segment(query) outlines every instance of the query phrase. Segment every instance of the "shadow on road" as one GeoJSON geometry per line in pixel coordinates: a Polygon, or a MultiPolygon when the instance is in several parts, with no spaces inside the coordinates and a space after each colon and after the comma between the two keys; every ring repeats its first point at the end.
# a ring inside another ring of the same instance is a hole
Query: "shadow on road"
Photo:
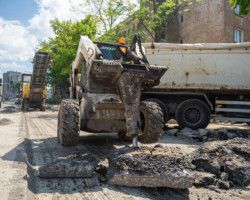
{"type": "Polygon", "coordinates": [[[91,182],[97,180],[80,178],[59,178],[47,179],[39,178],[38,173],[38,167],[49,163],[60,157],[61,157],[76,153],[88,153],[93,155],[100,161],[104,161],[107,157],[112,149],[123,147],[130,144],[130,142],[120,142],[115,134],[102,134],[100,135],[92,134],[85,136],[81,136],[79,144],[75,147],[63,147],[58,144],[57,138],[35,139],[27,139],[26,137],[24,141],[0,158],[3,160],[26,163],[27,167],[27,176],[23,177],[28,183],[28,189],[34,194],[39,194],[41,195],[50,193],[51,194],[59,193],[60,194],[74,194],[79,193],[80,197],[78,198],[84,198],[88,199],[94,193],[101,193],[105,190],[117,195],[123,195],[127,196],[131,195],[143,198],[156,199],[189,199],[189,190],[176,190],[165,188],[135,188],[110,186],[106,183],[100,183],[98,180],[98,186],[91,188],[86,187],[86,180],[91,182]]]}

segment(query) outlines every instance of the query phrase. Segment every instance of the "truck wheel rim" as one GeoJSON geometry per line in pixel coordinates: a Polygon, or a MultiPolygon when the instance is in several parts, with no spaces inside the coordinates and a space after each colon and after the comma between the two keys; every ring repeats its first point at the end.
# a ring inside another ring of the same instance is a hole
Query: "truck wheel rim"
{"type": "Polygon", "coordinates": [[[190,123],[197,123],[200,119],[201,115],[199,110],[195,108],[191,108],[189,109],[185,112],[185,116],[186,120],[190,123]]]}

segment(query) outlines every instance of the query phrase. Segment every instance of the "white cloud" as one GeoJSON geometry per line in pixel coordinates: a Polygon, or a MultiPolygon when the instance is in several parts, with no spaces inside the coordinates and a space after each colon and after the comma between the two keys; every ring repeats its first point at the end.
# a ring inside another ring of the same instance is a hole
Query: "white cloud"
{"type": "MultiPolygon", "coordinates": [[[[19,66],[25,67],[21,65],[17,63],[26,61],[34,56],[35,49],[40,41],[45,40],[49,37],[53,36],[49,21],[57,17],[60,21],[72,19],[72,21],[79,20],[84,17],[73,12],[72,11],[72,7],[78,7],[78,5],[84,1],[81,0],[35,0],[38,5],[38,13],[33,16],[29,21],[29,26],[24,26],[18,21],[13,21],[5,20],[0,17],[0,71],[2,67],[6,70],[7,62],[9,66],[15,66],[19,69],[23,69],[19,66]],[[12,65],[14,61],[16,64],[12,65]]],[[[131,0],[135,2],[137,0],[131,0]]]]}
{"type": "Polygon", "coordinates": [[[30,34],[28,30],[17,21],[7,21],[1,18],[0,19],[0,61],[6,60],[13,61],[24,61],[28,59],[28,58],[32,56],[34,47],[35,47],[38,42],[38,40],[35,35],[30,34]]]}
{"type": "Polygon", "coordinates": [[[18,20],[14,21],[6,20],[0,17],[0,68],[6,69],[8,65],[17,67],[17,69],[22,69],[23,65],[19,65],[15,62],[21,62],[26,61],[33,57],[35,49],[40,41],[45,40],[49,37],[53,36],[49,21],[56,17],[60,20],[67,20],[72,19],[73,21],[77,20],[77,16],[71,11],[72,6],[77,6],[82,0],[35,0],[39,6],[38,13],[33,16],[29,21],[29,25],[27,27],[22,25],[18,20]],[[12,65],[14,61],[17,65],[12,65]]]}
{"type": "Polygon", "coordinates": [[[11,71],[16,70],[21,70],[26,68],[26,66],[19,64],[17,64],[17,63],[13,61],[14,62],[2,62],[1,64],[1,68],[11,70],[9,71],[13,70],[11,71]]]}

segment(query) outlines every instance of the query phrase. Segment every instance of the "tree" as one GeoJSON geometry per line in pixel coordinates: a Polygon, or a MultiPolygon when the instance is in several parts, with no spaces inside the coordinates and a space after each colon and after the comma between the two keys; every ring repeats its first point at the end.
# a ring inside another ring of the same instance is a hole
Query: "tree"
{"type": "Polygon", "coordinates": [[[93,16],[89,15],[86,18],[78,22],[74,23],[70,20],[61,22],[57,19],[50,21],[51,26],[55,35],[55,38],[50,38],[46,41],[41,42],[38,47],[38,51],[43,52],[48,52],[51,54],[52,58],[51,66],[48,71],[47,78],[48,76],[47,82],[58,87],[62,90],[68,88],[68,80],[70,73],[70,67],[76,55],[80,39],[80,35],[86,35],[90,38],[94,38],[96,31],[96,20],[93,16]]]}
{"type": "Polygon", "coordinates": [[[189,6],[195,2],[201,2],[201,0],[163,0],[140,0],[140,9],[136,12],[134,16],[140,23],[143,27],[145,31],[149,34],[154,41],[157,42],[159,41],[162,35],[166,30],[168,26],[177,15],[178,13],[188,11],[187,6],[189,6]]]}
{"type": "Polygon", "coordinates": [[[234,9],[238,6],[240,6],[240,10],[239,15],[247,15],[249,13],[250,9],[250,0],[232,0],[228,1],[232,4],[233,4],[235,5],[231,8],[234,9]]]}
{"type": "Polygon", "coordinates": [[[12,83],[10,87],[11,92],[15,95],[20,93],[20,91],[21,81],[17,81],[13,83],[12,83]]]}
{"type": "Polygon", "coordinates": [[[75,11],[78,12],[85,14],[90,14],[94,15],[97,19],[99,23],[98,30],[98,32],[100,35],[108,32],[115,27],[119,23],[132,14],[135,10],[136,6],[133,2],[132,0],[125,0],[127,1],[121,0],[83,0],[83,2],[78,8],[74,8],[75,11]]]}

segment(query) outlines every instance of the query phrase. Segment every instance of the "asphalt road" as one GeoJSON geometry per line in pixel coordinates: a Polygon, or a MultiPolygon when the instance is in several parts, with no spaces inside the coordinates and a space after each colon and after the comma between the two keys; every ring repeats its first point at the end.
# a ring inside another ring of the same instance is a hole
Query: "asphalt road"
{"type": "MultiPolygon", "coordinates": [[[[199,188],[192,188],[188,190],[181,190],[165,188],[135,188],[111,186],[103,182],[98,186],[90,188],[86,187],[81,178],[73,179],[42,179],[38,177],[38,168],[43,165],[51,162],[59,157],[68,155],[73,152],[90,153],[97,157],[102,162],[107,163],[107,156],[112,149],[116,148],[120,148],[130,144],[130,142],[120,142],[116,134],[102,134],[98,135],[81,132],[81,139],[78,147],[66,148],[59,145],[56,137],[57,133],[57,117],[58,111],[55,109],[49,109],[44,112],[33,110],[26,112],[21,111],[20,106],[12,103],[5,103],[0,110],[0,185],[0,199],[16,199],[20,200],[25,199],[84,199],[90,200],[99,199],[129,200],[144,199],[226,199],[250,199],[249,188],[236,188],[228,190],[220,190],[215,191],[211,189],[199,188]]],[[[184,151],[188,153],[198,148],[202,143],[182,140],[174,137],[163,136],[159,143],[168,146],[178,146],[184,151]]]]}

